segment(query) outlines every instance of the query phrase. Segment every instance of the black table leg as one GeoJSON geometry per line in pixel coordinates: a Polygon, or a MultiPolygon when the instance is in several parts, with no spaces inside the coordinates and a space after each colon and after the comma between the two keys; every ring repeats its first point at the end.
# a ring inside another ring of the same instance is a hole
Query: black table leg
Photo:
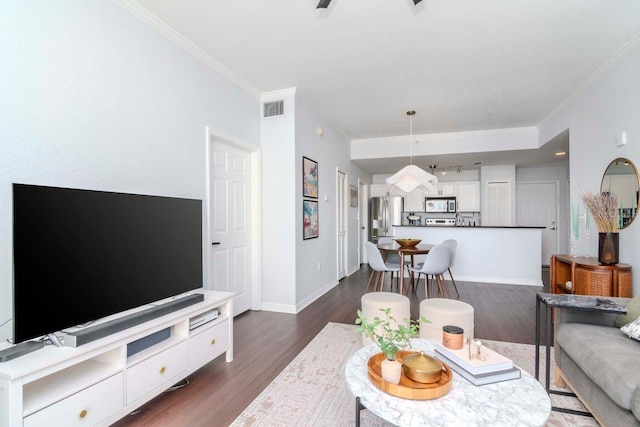
{"type": "Polygon", "coordinates": [[[536,313],[535,346],[535,379],[539,381],[539,358],[540,336],[540,299],[536,297],[536,313]]]}
{"type": "Polygon", "coordinates": [[[355,422],[355,427],[360,427],[360,411],[367,408],[365,406],[361,404],[360,399],[359,397],[356,397],[356,403],[355,422]]]}
{"type": "Polygon", "coordinates": [[[545,378],[546,382],[545,387],[548,394],[550,387],[550,356],[551,334],[551,309],[547,304],[546,309],[546,367],[545,378]]]}

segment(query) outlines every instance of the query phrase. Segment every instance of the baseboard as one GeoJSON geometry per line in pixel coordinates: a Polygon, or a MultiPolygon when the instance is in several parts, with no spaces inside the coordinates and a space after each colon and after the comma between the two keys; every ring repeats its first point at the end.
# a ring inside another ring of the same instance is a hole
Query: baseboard
{"type": "Polygon", "coordinates": [[[454,278],[456,282],[461,282],[463,281],[468,282],[487,283],[491,283],[513,285],[538,286],[543,286],[543,282],[542,279],[526,279],[520,278],[498,277],[490,277],[482,276],[484,277],[472,276],[463,276],[455,274],[454,278]]]}
{"type": "Polygon", "coordinates": [[[339,284],[338,280],[333,280],[311,295],[295,305],[271,303],[263,302],[261,308],[262,311],[267,311],[291,314],[296,314],[314,302],[339,284]]]}
{"type": "Polygon", "coordinates": [[[296,305],[297,313],[299,312],[315,301],[329,291],[339,284],[339,281],[334,280],[329,283],[296,305]]]}

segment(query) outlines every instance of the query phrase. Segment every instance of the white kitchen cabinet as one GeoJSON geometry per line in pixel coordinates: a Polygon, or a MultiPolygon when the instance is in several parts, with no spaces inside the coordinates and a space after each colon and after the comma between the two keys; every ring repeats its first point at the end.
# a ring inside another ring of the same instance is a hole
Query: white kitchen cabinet
{"type": "Polygon", "coordinates": [[[438,184],[439,191],[439,195],[444,196],[456,197],[456,187],[457,183],[453,182],[444,182],[438,184]]]}
{"type": "Polygon", "coordinates": [[[405,196],[404,203],[404,211],[413,212],[425,212],[425,195],[422,190],[417,189],[410,192],[405,196]]]}
{"type": "Polygon", "coordinates": [[[233,322],[232,313],[233,293],[201,290],[205,297],[203,301],[138,325],[128,328],[75,348],[48,346],[28,354],[0,364],[0,426],[17,427],[53,425],[68,426],[108,426],[160,394],[168,388],[220,355],[226,352],[226,362],[233,360],[233,322]],[[220,313],[216,319],[195,329],[190,329],[190,319],[213,309],[220,313]],[[137,349],[140,339],[148,339],[146,347],[127,357],[131,342],[137,349]],[[169,328],[170,336],[158,342],[149,338],[169,328]]]}
{"type": "Polygon", "coordinates": [[[458,182],[456,194],[457,200],[457,212],[480,212],[480,181],[473,181],[471,182],[458,182]]]}

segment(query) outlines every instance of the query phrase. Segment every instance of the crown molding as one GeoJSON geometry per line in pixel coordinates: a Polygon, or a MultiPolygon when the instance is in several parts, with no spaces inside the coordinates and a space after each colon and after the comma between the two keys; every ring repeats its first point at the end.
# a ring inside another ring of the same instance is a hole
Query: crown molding
{"type": "Polygon", "coordinates": [[[272,91],[266,92],[261,92],[260,97],[261,102],[277,100],[282,98],[289,97],[294,97],[297,91],[297,87],[290,88],[272,91]]]}
{"type": "Polygon", "coordinates": [[[200,61],[220,74],[228,80],[251,95],[255,98],[260,98],[261,94],[259,90],[218,61],[195,44],[144,8],[134,0],[111,0],[150,27],[167,38],[179,47],[183,49],[200,61]]]}
{"type": "Polygon", "coordinates": [[[539,123],[543,123],[552,116],[559,112],[585,92],[596,84],[600,79],[606,75],[619,63],[635,48],[640,45],[640,32],[638,32],[606,61],[592,74],[567,98],[542,118],[539,123]]]}

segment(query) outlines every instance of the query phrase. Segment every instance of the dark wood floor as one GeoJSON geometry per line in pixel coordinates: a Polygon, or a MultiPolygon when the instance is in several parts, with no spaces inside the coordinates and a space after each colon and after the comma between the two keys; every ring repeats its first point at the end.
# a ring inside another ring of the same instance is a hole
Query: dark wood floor
{"type": "MultiPolygon", "coordinates": [[[[249,311],[234,318],[234,362],[227,364],[223,355],[190,376],[190,385],[172,392],[166,392],[145,406],[137,414],[128,416],[113,425],[120,427],[129,426],[205,426],[209,427],[228,426],[291,361],[328,322],[353,324],[370,274],[369,266],[363,265],[361,269],[350,277],[342,280],[336,287],[296,315],[267,312],[249,311]]],[[[535,292],[548,292],[549,272],[547,268],[542,268],[544,287],[522,286],[460,282],[456,283],[461,295],[460,299],[473,305],[475,313],[475,337],[485,339],[533,344],[535,339],[535,292]]],[[[422,281],[416,292],[409,292],[413,319],[418,317],[420,301],[425,298],[424,286],[422,281]]]]}

